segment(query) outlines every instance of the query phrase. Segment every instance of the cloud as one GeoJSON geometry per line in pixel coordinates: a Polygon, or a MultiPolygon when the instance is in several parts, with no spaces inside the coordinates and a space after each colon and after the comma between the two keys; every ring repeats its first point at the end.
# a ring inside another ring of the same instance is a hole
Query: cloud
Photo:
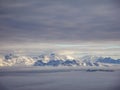
{"type": "Polygon", "coordinates": [[[65,51],[61,53],[69,53],[72,51],[79,55],[83,53],[87,53],[85,54],[91,53],[95,54],[96,53],[100,54],[100,53],[105,55],[107,53],[111,55],[119,55],[119,51],[115,51],[116,49],[112,47],[119,46],[120,44],[120,24],[119,26],[120,20],[119,21],[120,15],[120,9],[117,2],[116,1],[110,0],[103,1],[97,0],[86,1],[84,0],[75,0],[77,1],[69,0],[17,0],[2,0],[0,4],[1,8],[0,9],[0,49],[11,48],[26,48],[39,49],[37,48],[44,49],[50,49],[65,50],[69,50],[67,51],[69,52],[65,51]]]}

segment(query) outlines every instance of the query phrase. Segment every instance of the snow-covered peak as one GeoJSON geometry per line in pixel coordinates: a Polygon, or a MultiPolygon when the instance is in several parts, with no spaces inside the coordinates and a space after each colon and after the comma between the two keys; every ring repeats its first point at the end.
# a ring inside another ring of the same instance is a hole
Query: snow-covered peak
{"type": "Polygon", "coordinates": [[[33,57],[37,60],[42,60],[43,62],[47,62],[51,60],[64,60],[62,61],[67,60],[73,60],[74,58],[74,57],[67,55],[61,55],[54,53],[50,53],[52,54],[42,54],[37,57],[33,57]]]}
{"type": "Polygon", "coordinates": [[[4,59],[2,59],[2,63],[4,63],[4,66],[15,66],[18,65],[16,66],[25,65],[33,65],[34,61],[35,62],[33,58],[26,56],[20,56],[12,54],[9,54],[5,55],[4,59]]]}
{"type": "Polygon", "coordinates": [[[47,54],[42,54],[38,56],[34,57],[26,56],[17,55],[13,54],[8,54],[3,57],[5,58],[0,58],[0,66],[21,66],[25,65],[26,66],[30,65],[41,66],[62,66],[60,65],[67,66],[105,66],[102,64],[120,64],[120,59],[116,60],[115,60],[111,58],[107,58],[109,57],[105,58],[96,56],[92,56],[90,55],[84,56],[80,58],[81,57],[75,57],[68,55],[61,55],[54,53],[51,53],[47,54]]]}
{"type": "Polygon", "coordinates": [[[34,62],[34,60],[30,57],[23,56],[19,56],[19,57],[13,59],[15,62],[15,64],[28,65],[32,65],[34,62]]]}
{"type": "Polygon", "coordinates": [[[80,60],[84,62],[96,62],[100,57],[101,59],[101,57],[89,55],[87,55],[80,58],[80,60]]]}

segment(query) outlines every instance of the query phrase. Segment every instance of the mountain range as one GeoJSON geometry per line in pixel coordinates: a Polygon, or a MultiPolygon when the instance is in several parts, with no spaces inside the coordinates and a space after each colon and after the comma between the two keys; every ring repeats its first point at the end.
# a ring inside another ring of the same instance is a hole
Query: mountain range
{"type": "Polygon", "coordinates": [[[53,53],[49,53],[51,54],[40,54],[40,55],[35,57],[29,56],[23,56],[19,55],[11,54],[4,55],[4,56],[0,58],[0,67],[9,66],[111,66],[113,64],[120,64],[120,59],[114,59],[110,57],[105,57],[91,56],[89,55],[81,57],[74,57],[66,55],[61,55],[53,53]]]}

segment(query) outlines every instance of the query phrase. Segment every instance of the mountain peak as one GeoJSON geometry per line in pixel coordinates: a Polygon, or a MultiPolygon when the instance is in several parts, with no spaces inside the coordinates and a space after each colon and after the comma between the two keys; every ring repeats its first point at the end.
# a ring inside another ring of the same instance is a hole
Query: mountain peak
{"type": "Polygon", "coordinates": [[[80,58],[76,58],[72,56],[68,55],[61,55],[54,53],[50,53],[48,54],[42,54],[36,57],[24,56],[17,55],[13,54],[8,54],[4,56],[4,60],[3,58],[0,58],[0,66],[17,66],[28,65],[43,66],[60,66],[58,65],[67,66],[105,66],[105,64],[120,64],[120,59],[118,59],[116,60],[109,57],[105,57],[105,58],[97,56],[87,55],[80,58]]]}

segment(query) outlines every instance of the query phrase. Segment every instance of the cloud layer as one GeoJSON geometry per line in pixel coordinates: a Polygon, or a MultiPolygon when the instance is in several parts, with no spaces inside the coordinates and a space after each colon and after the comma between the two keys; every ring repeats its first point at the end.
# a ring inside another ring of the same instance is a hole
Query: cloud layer
{"type": "MultiPolygon", "coordinates": [[[[75,47],[78,48],[80,44],[81,45],[88,45],[87,50],[92,47],[94,46],[98,48],[99,48],[99,44],[107,44],[106,46],[112,47],[119,46],[120,44],[119,39],[120,41],[120,9],[119,4],[120,4],[119,0],[102,0],[104,1],[96,0],[91,0],[87,1],[83,0],[1,0],[0,3],[0,43],[1,47],[0,48],[6,48],[27,47],[31,48],[36,47],[47,48],[67,48],[75,47]],[[73,43],[79,45],[77,46],[69,46],[73,44],[73,43]],[[108,46],[108,42],[113,45],[108,46]],[[60,45],[56,45],[57,42],[60,45]],[[95,44],[98,43],[98,45],[95,44]]],[[[107,47],[105,47],[101,45],[101,47],[105,49],[107,47]]],[[[81,50],[84,51],[86,50],[81,50]]]]}
{"type": "Polygon", "coordinates": [[[58,41],[69,41],[73,40],[80,41],[86,41],[91,40],[89,41],[103,40],[101,41],[107,40],[112,41],[110,40],[115,40],[119,41],[120,37],[120,24],[119,26],[120,20],[119,21],[120,15],[120,8],[118,7],[117,7],[116,3],[111,0],[106,0],[102,1],[94,0],[87,1],[81,0],[77,0],[73,2],[73,0],[60,0],[62,1],[56,0],[50,0],[52,1],[46,0],[20,0],[22,1],[17,0],[13,0],[9,1],[10,0],[3,0],[5,1],[1,1],[1,5],[0,13],[1,11],[0,18],[0,29],[1,27],[0,34],[0,40],[4,42],[5,40],[10,41],[23,41],[21,42],[28,41],[35,41],[46,42],[43,40],[58,41]]]}

